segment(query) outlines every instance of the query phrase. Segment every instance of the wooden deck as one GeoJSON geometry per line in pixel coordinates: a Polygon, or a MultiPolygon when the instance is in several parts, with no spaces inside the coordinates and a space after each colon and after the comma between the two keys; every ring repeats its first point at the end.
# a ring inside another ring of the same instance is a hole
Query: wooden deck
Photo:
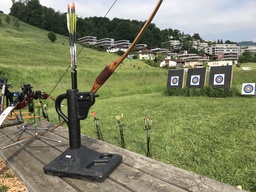
{"type": "MultiPolygon", "coordinates": [[[[68,129],[59,127],[52,132],[46,133],[44,137],[60,140],[61,143],[55,142],[45,139],[33,138],[35,139],[29,139],[11,147],[5,149],[1,149],[0,155],[31,192],[70,192],[74,191],[99,192],[126,192],[130,191],[147,192],[168,192],[183,192],[187,191],[192,192],[230,192],[241,191],[236,188],[205,177],[175,167],[129,151],[92,138],[86,136],[82,136],[81,143],[91,149],[101,152],[120,154],[123,158],[122,162],[106,180],[102,182],[96,182],[92,181],[54,176],[44,174],[43,167],[57,157],[64,151],[69,148],[69,144],[68,129]]],[[[13,126],[0,129],[1,147],[11,143],[10,138],[20,130],[19,126],[13,126]],[[13,131],[13,133],[7,136],[5,135],[13,131]]],[[[43,121],[37,125],[42,128],[51,128],[54,126],[48,122],[43,121]]],[[[23,132],[22,138],[33,134],[33,130],[23,132]]]]}

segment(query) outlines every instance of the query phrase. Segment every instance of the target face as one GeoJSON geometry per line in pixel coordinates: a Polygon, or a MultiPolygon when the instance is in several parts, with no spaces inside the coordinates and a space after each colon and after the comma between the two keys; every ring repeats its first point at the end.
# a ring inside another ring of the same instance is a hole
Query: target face
{"type": "Polygon", "coordinates": [[[242,95],[255,95],[255,83],[243,83],[242,88],[242,95]]]}
{"type": "Polygon", "coordinates": [[[199,85],[200,81],[200,75],[192,75],[191,78],[190,85],[199,85]]]}
{"type": "Polygon", "coordinates": [[[179,76],[175,76],[171,77],[171,81],[170,84],[172,86],[178,86],[179,82],[179,76]]]}
{"type": "Polygon", "coordinates": [[[244,88],[244,92],[247,93],[252,93],[254,89],[252,85],[246,85],[244,88]]]}
{"type": "Polygon", "coordinates": [[[214,77],[214,85],[224,85],[225,74],[215,74],[214,77]]]}

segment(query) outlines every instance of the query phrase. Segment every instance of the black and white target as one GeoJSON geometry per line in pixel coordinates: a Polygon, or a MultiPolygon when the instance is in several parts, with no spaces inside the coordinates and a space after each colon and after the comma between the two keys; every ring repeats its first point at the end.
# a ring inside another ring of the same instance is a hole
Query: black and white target
{"type": "Polygon", "coordinates": [[[213,84],[216,85],[224,85],[225,81],[225,74],[214,74],[214,80],[213,84]]]}
{"type": "Polygon", "coordinates": [[[192,75],[191,78],[190,84],[192,85],[196,85],[194,86],[199,85],[200,81],[200,75],[192,75]]]}
{"type": "Polygon", "coordinates": [[[168,72],[167,87],[168,88],[183,88],[184,84],[184,71],[183,69],[179,69],[177,70],[169,70],[168,72]]]}
{"type": "Polygon", "coordinates": [[[232,87],[233,71],[233,66],[220,66],[216,67],[211,67],[210,72],[209,82],[209,86],[215,88],[230,88],[232,87]]]}
{"type": "Polygon", "coordinates": [[[173,86],[178,86],[179,84],[179,76],[172,76],[171,78],[170,85],[173,86]]]}
{"type": "Polygon", "coordinates": [[[206,72],[206,68],[195,68],[191,69],[188,69],[186,85],[189,88],[203,88],[205,86],[206,72]]]}
{"type": "Polygon", "coordinates": [[[243,83],[242,85],[242,89],[241,94],[244,95],[255,95],[255,83],[243,83]]]}

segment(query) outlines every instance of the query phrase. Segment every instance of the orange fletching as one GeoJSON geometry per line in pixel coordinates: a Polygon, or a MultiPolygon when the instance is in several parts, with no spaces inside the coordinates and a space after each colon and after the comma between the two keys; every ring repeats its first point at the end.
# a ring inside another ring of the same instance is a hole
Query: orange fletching
{"type": "Polygon", "coordinates": [[[92,112],[92,114],[95,118],[97,116],[96,113],[97,112],[92,112]]]}

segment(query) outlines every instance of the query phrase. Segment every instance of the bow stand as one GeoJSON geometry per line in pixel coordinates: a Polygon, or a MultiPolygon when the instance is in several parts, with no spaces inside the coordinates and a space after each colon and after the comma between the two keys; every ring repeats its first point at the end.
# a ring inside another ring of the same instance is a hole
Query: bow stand
{"type": "Polygon", "coordinates": [[[76,19],[75,6],[73,2],[72,7],[68,6],[67,21],[68,28],[70,36],[70,47],[71,65],[71,69],[72,89],[70,89],[64,94],[59,95],[56,99],[55,106],[57,113],[64,119],[68,126],[69,132],[69,141],[70,147],[65,151],[58,157],[43,168],[45,173],[58,176],[75,178],[84,179],[96,180],[101,181],[107,178],[110,173],[120,164],[122,160],[121,156],[116,154],[100,153],[89,148],[85,146],[81,145],[80,120],[83,120],[87,118],[88,112],[91,106],[95,103],[95,97],[99,96],[90,92],[79,92],[77,88],[77,81],[76,58],[76,43],[75,45],[76,38],[75,34],[76,28],[76,19]],[[62,112],[61,107],[61,102],[65,99],[67,100],[68,114],[67,116],[62,112]]]}
{"type": "Polygon", "coordinates": [[[95,103],[95,99],[98,95],[95,94],[97,90],[101,87],[119,65],[128,55],[136,45],[151,22],[160,6],[163,0],[159,0],[158,3],[153,12],[127,51],[115,61],[107,66],[99,75],[96,79],[90,91],[91,92],[79,92],[77,88],[76,54],[76,46],[75,42],[76,38],[76,18],[75,7],[74,2],[71,7],[68,4],[67,23],[69,33],[70,45],[71,69],[72,89],[67,90],[67,92],[58,96],[55,103],[55,107],[58,114],[64,119],[68,126],[69,132],[69,141],[70,147],[59,156],[43,168],[45,173],[58,176],[95,180],[102,181],[106,179],[122,161],[122,156],[117,154],[103,153],[98,152],[81,145],[80,120],[86,119],[90,108],[95,103]],[[68,116],[63,113],[61,109],[61,101],[67,98],[68,116]]]}

